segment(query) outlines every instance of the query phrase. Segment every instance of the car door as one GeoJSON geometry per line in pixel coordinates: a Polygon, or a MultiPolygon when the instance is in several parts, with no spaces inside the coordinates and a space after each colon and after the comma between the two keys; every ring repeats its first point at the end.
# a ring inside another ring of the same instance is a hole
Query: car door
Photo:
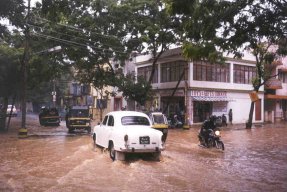
{"type": "Polygon", "coordinates": [[[108,147],[109,141],[111,137],[113,131],[114,125],[114,117],[113,115],[109,115],[107,123],[105,127],[105,132],[103,138],[105,139],[104,142],[106,147],[108,147]]]}
{"type": "Polygon", "coordinates": [[[108,116],[107,114],[104,118],[104,119],[100,125],[98,127],[96,133],[96,143],[101,146],[105,147],[104,144],[105,144],[104,141],[105,141],[104,137],[106,129],[106,125],[108,120],[108,116]]]}

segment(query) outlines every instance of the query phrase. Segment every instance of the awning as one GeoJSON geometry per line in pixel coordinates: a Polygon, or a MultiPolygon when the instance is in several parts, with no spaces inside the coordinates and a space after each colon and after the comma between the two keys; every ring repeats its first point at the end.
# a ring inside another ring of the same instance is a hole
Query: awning
{"type": "Polygon", "coordinates": [[[232,101],[232,99],[225,97],[212,97],[196,96],[192,96],[193,101],[208,101],[219,102],[223,102],[232,101]]]}
{"type": "Polygon", "coordinates": [[[277,95],[267,94],[266,96],[265,94],[265,99],[277,99],[275,100],[286,99],[287,101],[287,96],[285,95],[277,95]]]}

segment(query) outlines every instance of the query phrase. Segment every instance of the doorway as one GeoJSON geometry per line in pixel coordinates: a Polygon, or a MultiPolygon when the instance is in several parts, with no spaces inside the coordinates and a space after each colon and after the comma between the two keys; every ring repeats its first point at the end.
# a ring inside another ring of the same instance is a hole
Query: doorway
{"type": "Polygon", "coordinates": [[[194,123],[202,122],[209,118],[209,117],[212,113],[212,102],[206,102],[194,101],[194,109],[193,113],[194,115],[193,119],[194,123]]]}
{"type": "Polygon", "coordinates": [[[260,99],[256,101],[255,104],[255,120],[258,121],[262,120],[261,117],[261,112],[262,114],[261,107],[261,99],[260,99]]]}

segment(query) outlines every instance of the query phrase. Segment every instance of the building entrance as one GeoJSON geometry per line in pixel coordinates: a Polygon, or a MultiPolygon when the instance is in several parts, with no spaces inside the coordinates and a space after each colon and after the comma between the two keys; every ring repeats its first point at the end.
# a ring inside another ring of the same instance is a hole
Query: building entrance
{"type": "Polygon", "coordinates": [[[178,116],[179,120],[184,121],[184,114],[185,110],[184,101],[184,97],[163,97],[162,96],[161,101],[162,110],[165,110],[167,107],[167,110],[165,112],[168,118],[173,118],[175,114],[176,115],[178,116]]]}
{"type": "Polygon", "coordinates": [[[212,113],[213,104],[212,102],[198,101],[194,101],[193,104],[193,115],[194,113],[193,121],[194,123],[203,122],[205,120],[209,118],[209,117],[212,113]]]}

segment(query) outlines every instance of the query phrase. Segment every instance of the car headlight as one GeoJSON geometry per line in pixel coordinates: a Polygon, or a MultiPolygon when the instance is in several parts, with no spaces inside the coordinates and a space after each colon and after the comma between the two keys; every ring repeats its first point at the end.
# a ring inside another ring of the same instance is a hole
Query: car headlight
{"type": "Polygon", "coordinates": [[[218,129],[216,132],[215,130],[215,135],[220,136],[220,131],[218,129]]]}

